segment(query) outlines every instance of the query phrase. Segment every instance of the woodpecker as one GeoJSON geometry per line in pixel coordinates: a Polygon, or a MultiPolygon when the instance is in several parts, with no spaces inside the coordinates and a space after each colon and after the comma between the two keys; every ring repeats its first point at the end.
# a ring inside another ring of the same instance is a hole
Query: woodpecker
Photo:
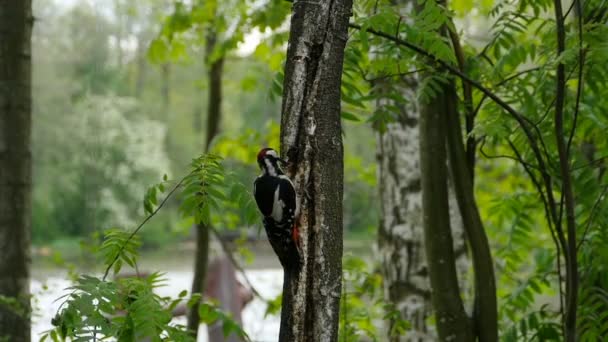
{"type": "Polygon", "coordinates": [[[299,233],[296,223],[296,217],[298,213],[296,192],[293,183],[282,171],[279,162],[285,163],[273,148],[264,148],[257,154],[257,161],[262,173],[254,182],[254,196],[258,207],[263,216],[263,222],[270,244],[277,255],[283,268],[300,265],[300,248],[299,233]]]}

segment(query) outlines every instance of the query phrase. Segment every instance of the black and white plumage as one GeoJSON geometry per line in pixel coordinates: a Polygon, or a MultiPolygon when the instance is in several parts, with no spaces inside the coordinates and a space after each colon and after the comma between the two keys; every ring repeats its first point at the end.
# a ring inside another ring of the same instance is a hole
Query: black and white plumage
{"type": "Polygon", "coordinates": [[[258,153],[257,161],[262,173],[254,182],[254,196],[259,209],[263,216],[263,223],[270,243],[284,268],[299,265],[300,258],[299,249],[299,233],[295,222],[297,213],[297,197],[294,185],[289,178],[283,173],[278,162],[283,162],[279,157],[276,151],[270,148],[264,148],[258,153]]]}

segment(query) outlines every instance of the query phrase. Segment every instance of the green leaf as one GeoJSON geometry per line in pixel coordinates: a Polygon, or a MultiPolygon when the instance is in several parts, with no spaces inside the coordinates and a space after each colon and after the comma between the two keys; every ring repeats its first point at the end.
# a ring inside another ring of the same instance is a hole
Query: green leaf
{"type": "Polygon", "coordinates": [[[155,38],[150,44],[148,51],[148,57],[151,62],[156,63],[161,63],[168,60],[168,50],[167,46],[164,41],[160,38],[155,38]]]}
{"type": "Polygon", "coordinates": [[[343,111],[341,114],[342,119],[358,122],[361,121],[357,116],[351,113],[343,111]]]}

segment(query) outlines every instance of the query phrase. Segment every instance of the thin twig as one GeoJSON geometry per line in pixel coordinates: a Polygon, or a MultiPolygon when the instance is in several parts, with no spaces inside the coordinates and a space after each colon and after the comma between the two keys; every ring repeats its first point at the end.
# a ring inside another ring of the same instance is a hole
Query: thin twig
{"type": "Polygon", "coordinates": [[[603,196],[604,197],[608,191],[608,185],[605,185],[600,195],[594,204],[589,215],[589,218],[582,237],[577,246],[577,249],[580,248],[586,239],[586,236],[595,216],[595,212],[597,208],[602,201],[601,201],[603,196]]]}
{"type": "MultiPolygon", "coordinates": [[[[465,153],[467,160],[467,164],[474,184],[476,149],[477,142],[472,133],[474,126],[475,117],[473,109],[473,97],[471,85],[462,79],[463,94],[465,113],[466,145],[465,153]]],[[[466,72],[466,67],[465,54],[460,43],[459,37],[455,31],[448,30],[449,35],[459,68],[462,72],[466,72]]]]}
{"type": "MultiPolygon", "coordinates": [[[[507,77],[495,85],[494,88],[497,88],[518,77],[531,72],[537,71],[542,69],[542,67],[534,67],[529,69],[523,70],[507,77]]],[[[484,93],[481,99],[476,107],[473,112],[473,114],[475,117],[478,113],[483,103],[487,97],[484,93]]]]}
{"type": "Polygon", "coordinates": [[[191,173],[181,179],[172,189],[155,210],[144,219],[136,229],[132,232],[124,243],[120,248],[114,259],[112,261],[107,267],[104,273],[102,280],[105,281],[108,275],[110,270],[117,260],[119,259],[120,255],[128,243],[139,231],[152,217],[154,217],[172,195],[183,183],[187,177],[188,177],[199,170],[193,170],[191,173]]]}
{"type": "MultiPolygon", "coordinates": [[[[564,20],[569,16],[570,12],[574,9],[575,5],[577,2],[577,0],[574,0],[566,12],[563,17],[564,20]]],[[[583,14],[579,12],[579,17],[583,14]]]]}
{"type": "Polygon", "coordinates": [[[576,4],[579,13],[578,18],[578,27],[579,49],[579,65],[578,80],[576,98],[575,108],[573,121],[566,149],[566,154],[569,154],[577,123],[579,113],[580,105],[583,93],[583,74],[585,57],[585,53],[583,47],[583,33],[582,12],[582,8],[579,0],[574,0],[572,7],[576,4]]]}
{"type": "MultiPolygon", "coordinates": [[[[564,112],[566,83],[565,66],[563,62],[558,62],[556,70],[556,98],[554,120],[555,135],[559,161],[561,181],[561,186],[565,205],[567,238],[566,281],[566,297],[565,340],[569,342],[576,342],[577,334],[576,320],[577,316],[577,302],[579,282],[577,255],[575,208],[574,195],[571,180],[571,172],[569,169],[569,157],[563,135],[564,133],[564,112]]],[[[562,11],[562,7],[561,0],[554,0],[557,48],[556,52],[559,57],[565,51],[566,47],[565,37],[566,37],[564,18],[562,11]]],[[[557,227],[561,226],[561,217],[558,217],[557,227]]],[[[581,65],[578,69],[582,69],[581,65]]]]}
{"type": "MultiPolygon", "coordinates": [[[[404,46],[423,56],[428,58],[453,74],[464,80],[479,90],[508,112],[522,127],[530,139],[534,140],[534,136],[527,126],[527,119],[520,113],[497,95],[477,81],[473,79],[448,62],[441,59],[420,47],[398,37],[394,37],[387,33],[370,28],[366,28],[366,31],[380,37],[390,40],[399,45],[404,46]]],[[[359,30],[363,30],[361,26],[353,23],[349,23],[349,27],[359,30]]]]}
{"type": "MultiPolygon", "coordinates": [[[[472,79],[450,63],[439,58],[433,54],[416,45],[404,40],[381,31],[370,28],[366,28],[367,32],[394,42],[394,43],[404,46],[436,63],[450,72],[455,75],[466,81],[486,95],[501,107],[516,120],[523,131],[533,152],[543,179],[544,187],[545,187],[551,215],[555,222],[558,222],[557,207],[553,193],[552,179],[538,144],[539,140],[543,148],[548,162],[550,162],[545,144],[538,128],[531,121],[516,110],[497,95],[477,81],[472,79]]],[[[565,237],[561,225],[556,225],[556,230],[561,241],[565,246],[565,237]]],[[[349,22],[349,27],[360,30],[363,28],[360,25],[349,22]]]]}
{"type": "Polygon", "coordinates": [[[253,285],[247,276],[244,269],[238,262],[227,244],[216,229],[208,225],[208,228],[214,235],[220,243],[225,254],[226,254],[233,265],[242,275],[253,294],[257,297],[263,301],[268,302],[257,290],[253,285]]]}
{"type": "Polygon", "coordinates": [[[379,76],[372,78],[366,78],[364,75],[363,78],[366,82],[374,82],[376,81],[399,76],[400,77],[409,76],[409,75],[425,71],[427,70],[426,68],[422,68],[420,69],[412,70],[412,71],[396,73],[385,75],[379,76]]]}
{"type": "Polygon", "coordinates": [[[519,161],[530,178],[533,184],[540,196],[543,203],[544,209],[552,239],[555,245],[556,251],[557,268],[560,303],[560,312],[563,321],[564,313],[564,300],[562,283],[561,256],[561,249],[566,247],[564,243],[563,248],[560,244],[561,239],[558,238],[558,235],[552,223],[549,206],[549,202],[544,193],[541,185],[530,168],[526,166],[522,156],[517,149],[511,140],[507,140],[510,146],[519,161]]]}
{"type": "Polygon", "coordinates": [[[528,163],[523,160],[523,159],[508,155],[490,155],[485,151],[484,150],[485,142],[485,138],[481,143],[479,148],[480,154],[484,157],[488,159],[506,159],[513,160],[523,165],[524,166],[534,170],[539,171],[539,168],[536,166],[528,163]]]}
{"type": "Polygon", "coordinates": [[[595,159],[588,163],[581,165],[577,166],[573,166],[571,169],[571,171],[576,171],[590,166],[599,162],[603,160],[608,159],[608,154],[607,156],[603,156],[599,158],[595,159]]]}

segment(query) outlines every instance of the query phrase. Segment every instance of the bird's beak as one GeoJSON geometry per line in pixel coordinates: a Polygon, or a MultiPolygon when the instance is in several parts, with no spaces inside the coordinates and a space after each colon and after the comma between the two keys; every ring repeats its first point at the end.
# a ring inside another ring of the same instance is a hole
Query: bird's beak
{"type": "Polygon", "coordinates": [[[285,159],[280,158],[278,158],[276,159],[285,165],[288,163],[284,160],[285,159]]]}

